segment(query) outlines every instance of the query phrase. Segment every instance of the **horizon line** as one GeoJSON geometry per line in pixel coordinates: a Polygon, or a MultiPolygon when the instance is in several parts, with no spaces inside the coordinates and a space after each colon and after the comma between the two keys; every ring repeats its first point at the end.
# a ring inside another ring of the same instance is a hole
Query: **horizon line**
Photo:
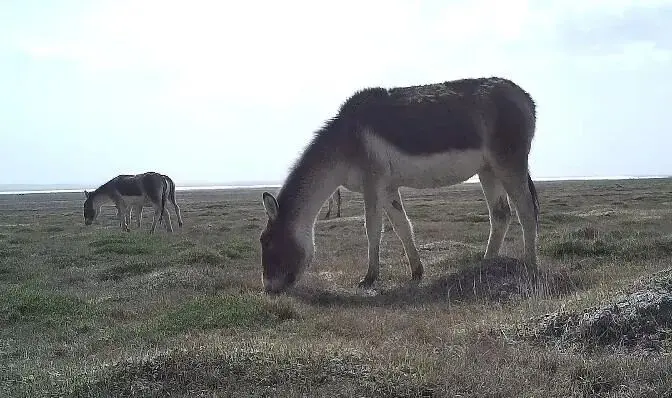
{"type": "MultiPolygon", "coordinates": [[[[88,188],[81,184],[0,184],[0,195],[12,195],[58,193],[71,193],[82,192],[85,190],[94,190],[97,188],[88,188]],[[77,188],[49,189],[4,190],[8,187],[29,186],[41,186],[77,186],[77,188]]],[[[220,190],[245,189],[278,188],[282,187],[282,181],[274,183],[226,184],[218,184],[216,183],[196,185],[185,184],[175,187],[176,191],[220,190]]],[[[611,180],[652,179],[660,179],[671,178],[671,175],[647,175],[643,176],[577,176],[555,177],[543,177],[531,178],[535,181],[590,181],[611,180]]],[[[477,175],[460,183],[453,185],[476,183],[480,182],[477,175]]]]}

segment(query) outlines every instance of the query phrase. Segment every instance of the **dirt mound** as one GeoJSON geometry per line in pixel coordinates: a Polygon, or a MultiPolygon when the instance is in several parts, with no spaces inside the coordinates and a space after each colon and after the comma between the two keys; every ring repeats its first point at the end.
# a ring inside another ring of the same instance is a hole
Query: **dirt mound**
{"type": "Polygon", "coordinates": [[[657,273],[643,279],[634,284],[625,292],[606,305],[588,308],[580,312],[556,312],[534,319],[519,332],[523,337],[555,343],[560,346],[571,346],[589,350],[599,347],[605,347],[662,351],[672,338],[672,268],[657,273]]]}
{"type": "Polygon", "coordinates": [[[377,288],[372,291],[348,290],[339,291],[325,290],[304,286],[294,289],[291,295],[311,305],[328,306],[387,306],[391,305],[404,306],[414,306],[420,303],[455,301],[463,301],[506,302],[533,297],[545,298],[562,296],[583,286],[583,282],[570,276],[568,272],[556,269],[548,270],[529,269],[521,262],[515,258],[501,257],[496,259],[482,260],[473,265],[459,269],[458,272],[421,282],[418,286],[412,282],[395,286],[391,288],[377,288]]]}
{"type": "Polygon", "coordinates": [[[532,297],[547,297],[565,294],[575,289],[577,281],[573,281],[566,272],[555,270],[547,270],[529,269],[520,261],[514,258],[506,257],[498,257],[500,258],[481,260],[478,266],[463,269],[459,272],[440,279],[433,283],[432,290],[436,293],[440,293],[453,299],[482,299],[490,301],[504,301],[532,297]]]}

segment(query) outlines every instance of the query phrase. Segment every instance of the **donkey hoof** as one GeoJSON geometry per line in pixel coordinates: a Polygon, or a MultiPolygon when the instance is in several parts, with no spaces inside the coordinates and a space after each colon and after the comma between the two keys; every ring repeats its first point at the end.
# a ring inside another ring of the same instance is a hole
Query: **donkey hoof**
{"type": "Polygon", "coordinates": [[[423,276],[423,269],[418,269],[420,270],[416,270],[412,271],[412,275],[411,280],[415,282],[419,282],[422,280],[423,276]]]}
{"type": "Polygon", "coordinates": [[[524,257],[519,260],[527,267],[530,268],[537,268],[537,259],[535,258],[524,257]]]}
{"type": "Polygon", "coordinates": [[[364,277],[358,284],[358,288],[368,289],[372,287],[374,282],[374,279],[372,278],[364,277]]]}

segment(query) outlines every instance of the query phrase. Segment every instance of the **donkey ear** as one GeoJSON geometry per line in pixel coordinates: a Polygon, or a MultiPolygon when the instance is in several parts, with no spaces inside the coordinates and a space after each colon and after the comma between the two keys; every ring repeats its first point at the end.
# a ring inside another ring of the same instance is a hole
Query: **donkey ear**
{"type": "Polygon", "coordinates": [[[84,191],[85,197],[88,198],[90,194],[90,193],[85,190],[84,191]]]}
{"type": "Polygon", "coordinates": [[[262,197],[262,201],[266,212],[268,216],[270,221],[274,221],[277,219],[279,212],[279,207],[276,198],[271,194],[267,192],[263,192],[262,197]]]}

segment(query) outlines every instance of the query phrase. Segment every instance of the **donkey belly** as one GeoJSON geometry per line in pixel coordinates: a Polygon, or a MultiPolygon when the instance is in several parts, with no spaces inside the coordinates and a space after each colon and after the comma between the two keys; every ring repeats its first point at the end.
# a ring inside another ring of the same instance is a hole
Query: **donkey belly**
{"type": "Polygon", "coordinates": [[[141,205],[146,207],[147,206],[151,206],[151,201],[149,201],[149,199],[144,196],[140,195],[141,196],[137,196],[133,195],[135,196],[122,196],[122,198],[126,206],[132,207],[136,207],[141,205]]]}
{"type": "Polygon", "coordinates": [[[481,150],[456,151],[429,155],[415,156],[398,153],[393,154],[388,158],[387,166],[391,185],[402,186],[420,189],[453,185],[464,181],[474,176],[483,165],[483,155],[481,150]]]}
{"type": "MultiPolygon", "coordinates": [[[[369,136],[365,141],[367,149],[370,155],[367,161],[369,165],[366,169],[382,171],[381,175],[385,178],[388,185],[395,186],[402,186],[420,189],[453,185],[464,181],[475,175],[484,165],[484,155],[482,149],[456,149],[448,151],[418,155],[410,155],[401,151],[397,148],[385,141],[376,137],[369,136]]],[[[362,176],[368,170],[361,170],[362,176]]]]}

